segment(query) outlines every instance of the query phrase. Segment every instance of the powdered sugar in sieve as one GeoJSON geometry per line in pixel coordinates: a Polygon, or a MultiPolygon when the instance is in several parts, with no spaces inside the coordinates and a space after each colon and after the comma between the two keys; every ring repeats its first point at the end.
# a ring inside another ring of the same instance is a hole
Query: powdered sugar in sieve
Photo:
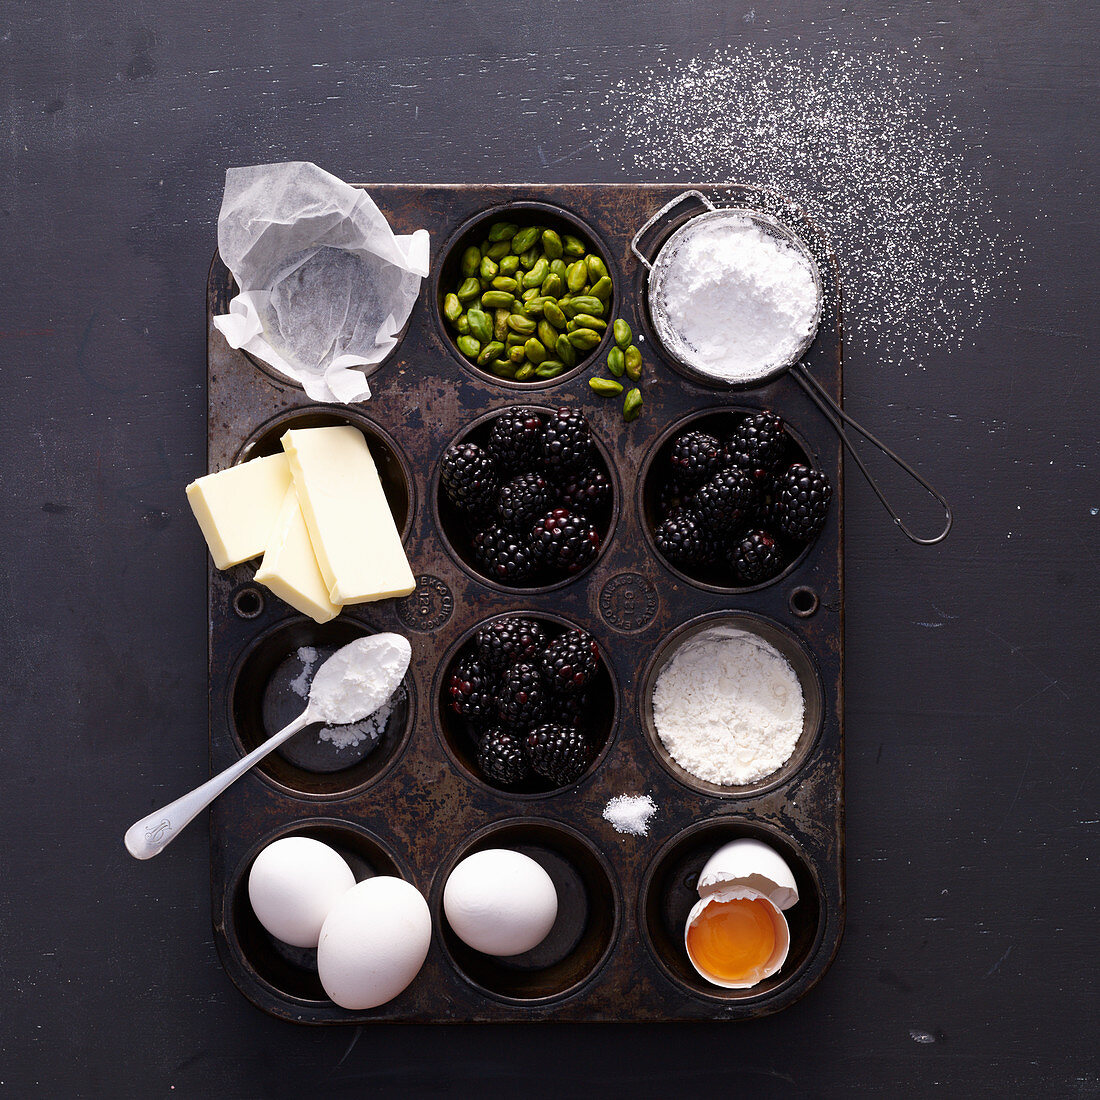
{"type": "Polygon", "coordinates": [[[669,238],[659,253],[650,274],[649,299],[653,324],[665,349],[689,369],[716,381],[732,385],[759,382],[788,368],[806,352],[816,334],[821,310],[821,282],[815,261],[801,241],[775,220],[759,212],[735,209],[713,209],[690,219],[669,238]]]}

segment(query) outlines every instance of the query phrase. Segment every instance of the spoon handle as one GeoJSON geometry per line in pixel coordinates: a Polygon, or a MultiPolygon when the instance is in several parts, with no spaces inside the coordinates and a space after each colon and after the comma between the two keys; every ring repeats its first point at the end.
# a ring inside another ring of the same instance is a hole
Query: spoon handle
{"type": "Polygon", "coordinates": [[[158,854],[202,811],[255,764],[313,720],[307,707],[302,715],[238,761],[195,789],[134,823],[125,833],[124,844],[131,855],[140,860],[149,859],[158,854]]]}

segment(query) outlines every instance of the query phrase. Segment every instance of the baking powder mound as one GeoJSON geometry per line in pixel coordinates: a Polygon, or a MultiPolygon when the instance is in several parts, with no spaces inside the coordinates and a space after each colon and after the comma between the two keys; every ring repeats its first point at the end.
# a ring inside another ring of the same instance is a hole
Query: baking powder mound
{"type": "Polygon", "coordinates": [[[783,655],[757,635],[729,628],[716,628],[700,633],[679,647],[658,677],[653,696],[653,714],[658,735],[675,761],[691,774],[704,781],[727,786],[750,784],[775,772],[789,759],[803,730],[805,705],[802,687],[793,668],[783,655]]]}

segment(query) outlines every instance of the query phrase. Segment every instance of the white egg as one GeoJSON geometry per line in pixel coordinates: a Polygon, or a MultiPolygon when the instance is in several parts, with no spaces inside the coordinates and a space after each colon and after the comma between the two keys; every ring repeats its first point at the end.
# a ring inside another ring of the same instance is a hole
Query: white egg
{"type": "Polygon", "coordinates": [[[322,925],[335,902],[355,885],[355,877],[345,860],[331,847],[314,839],[302,836],[288,836],[275,841],[260,852],[249,871],[248,890],[250,902],[259,921],[271,935],[290,945],[305,948],[316,948],[322,925]]]}
{"type": "Polygon", "coordinates": [[[549,875],[536,861],[521,853],[505,849],[491,849],[478,852],[462,860],[451,873],[444,888],[443,905],[448,923],[456,935],[471,948],[489,955],[503,957],[518,955],[534,948],[548,935],[557,918],[558,900],[554,885],[549,875]]]}
{"type": "Polygon", "coordinates": [[[749,887],[763,894],[779,909],[786,910],[796,904],[799,895],[794,875],[786,861],[770,846],[756,839],[742,838],[728,843],[720,848],[708,859],[699,876],[697,892],[703,898],[722,889],[734,886],[749,887]]]}
{"type": "Polygon", "coordinates": [[[339,1006],[355,1011],[373,1008],[392,1000],[410,984],[420,970],[428,953],[431,937],[431,918],[427,903],[418,890],[408,882],[394,877],[380,876],[360,882],[338,900],[323,925],[318,946],[317,965],[322,986],[329,997],[339,1006]]]}

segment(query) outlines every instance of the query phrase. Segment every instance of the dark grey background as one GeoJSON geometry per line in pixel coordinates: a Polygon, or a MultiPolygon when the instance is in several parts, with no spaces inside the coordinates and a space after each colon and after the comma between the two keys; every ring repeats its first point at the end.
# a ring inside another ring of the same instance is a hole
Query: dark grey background
{"type": "Polygon", "coordinates": [[[1097,8],[1035,0],[880,3],[452,3],[8,3],[0,8],[0,201],[5,259],[0,318],[3,557],[3,891],[0,897],[0,1087],[14,1096],[263,1096],[380,1094],[686,1096],[705,1086],[747,1096],[1100,1094],[1095,977],[1097,514],[1095,96],[1097,8]],[[204,288],[225,166],[279,159],[309,158],[350,181],[631,180],[570,131],[567,97],[626,78],[651,62],[748,42],[866,50],[919,40],[941,66],[1001,217],[1028,245],[1017,297],[1001,295],[966,348],[906,377],[856,352],[846,362],[847,405],[921,463],[957,506],[957,531],[943,548],[916,549],[890,530],[868,490],[851,477],[847,505],[848,930],[838,960],[819,987],[784,1015],[741,1026],[302,1029],[263,1017],[224,978],[210,938],[206,830],[199,824],[150,865],[130,861],[119,841],[130,820],[206,775],[204,555],[181,488],[204,469],[204,288]]]}

